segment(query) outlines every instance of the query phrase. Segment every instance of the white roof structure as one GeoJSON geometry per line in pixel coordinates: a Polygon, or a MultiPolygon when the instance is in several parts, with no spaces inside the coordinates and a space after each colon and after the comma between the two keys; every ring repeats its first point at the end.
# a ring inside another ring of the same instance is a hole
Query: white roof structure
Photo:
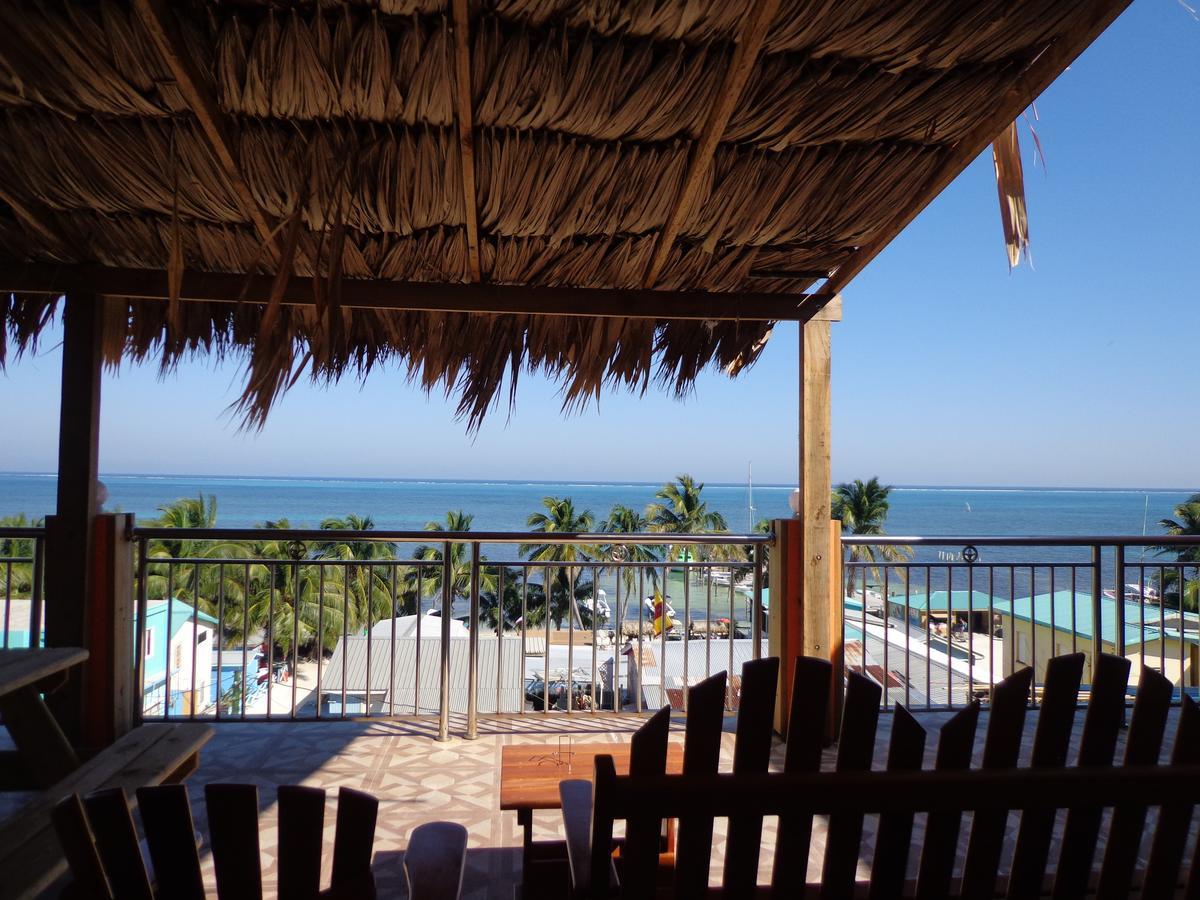
{"type": "MultiPolygon", "coordinates": [[[[427,613],[419,617],[415,615],[401,616],[394,619],[384,619],[374,624],[371,629],[371,635],[376,638],[392,638],[393,621],[395,625],[395,637],[400,638],[416,638],[418,634],[418,618],[421,639],[431,638],[440,641],[442,625],[442,617],[427,613]]],[[[450,637],[465,637],[469,635],[469,631],[463,622],[452,618],[450,622],[450,637]]]]}

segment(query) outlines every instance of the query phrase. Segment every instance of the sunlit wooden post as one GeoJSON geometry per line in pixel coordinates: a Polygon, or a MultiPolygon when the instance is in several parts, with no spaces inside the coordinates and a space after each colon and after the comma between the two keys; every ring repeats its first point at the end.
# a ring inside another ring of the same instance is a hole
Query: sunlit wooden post
{"type": "MultiPolygon", "coordinates": [[[[93,525],[97,509],[98,444],[101,383],[101,349],[102,327],[101,306],[95,295],[79,293],[66,296],[63,330],[62,369],[56,515],[47,519],[47,541],[45,630],[47,646],[88,646],[88,605],[93,525]]],[[[50,702],[67,736],[77,742],[82,732],[82,713],[84,690],[80,677],[74,675],[68,685],[51,695],[50,702]]]]}
{"type": "MultiPolygon", "coordinates": [[[[795,658],[802,655],[834,660],[841,670],[840,544],[833,540],[831,517],[830,429],[831,323],[841,319],[841,300],[837,298],[800,328],[799,415],[799,500],[793,519],[774,521],[775,542],[770,559],[771,606],[768,632],[771,653],[782,658],[776,728],[785,733],[791,700],[790,693],[795,658]]],[[[835,678],[835,699],[840,699],[841,677],[835,678]]],[[[831,733],[837,719],[835,702],[831,733]]]]}

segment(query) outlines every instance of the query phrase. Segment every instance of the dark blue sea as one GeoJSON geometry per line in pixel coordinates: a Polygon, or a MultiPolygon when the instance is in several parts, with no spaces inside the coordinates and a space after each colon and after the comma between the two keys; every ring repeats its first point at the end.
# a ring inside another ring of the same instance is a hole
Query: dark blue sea
{"type": "MultiPolygon", "coordinates": [[[[325,517],[352,514],[371,517],[379,529],[420,530],[427,522],[459,509],[474,514],[474,529],[526,531],[526,520],[546,496],[571,497],[578,510],[591,510],[599,523],[615,503],[640,508],[651,502],[660,483],[607,483],[286,478],[108,474],[101,476],[108,490],[107,511],[134,512],[140,521],[155,517],[160,506],[181,497],[216,496],[220,527],[245,527],[286,518],[293,527],[316,527],[325,517]]],[[[998,488],[897,486],[892,493],[887,532],[896,535],[1076,535],[1157,533],[1157,521],[1172,514],[1173,508],[1187,498],[1189,490],[998,488]]],[[[753,515],[748,484],[709,484],[703,490],[709,507],[723,513],[732,531],[749,531],[753,519],[789,516],[790,486],[753,485],[753,515]]],[[[51,474],[0,474],[0,516],[24,513],[38,518],[54,510],[55,477],[51,474]]]]}

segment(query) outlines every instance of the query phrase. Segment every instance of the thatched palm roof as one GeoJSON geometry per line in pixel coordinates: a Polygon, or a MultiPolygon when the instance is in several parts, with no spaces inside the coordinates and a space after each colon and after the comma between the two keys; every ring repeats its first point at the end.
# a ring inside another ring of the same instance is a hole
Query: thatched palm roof
{"type": "Polygon", "coordinates": [[[458,392],[462,410],[475,423],[522,370],[541,370],[563,379],[569,403],[594,395],[605,382],[643,388],[654,375],[681,392],[707,364],[737,370],[754,360],[771,329],[769,319],[669,320],[639,311],[603,318],[366,308],[341,301],[345,286],[363,279],[396,282],[397,297],[417,297],[426,282],[728,293],[793,295],[813,309],[839,289],[1117,15],[1124,0],[643,0],[236,0],[14,0],[0,5],[0,258],[11,282],[1,313],[19,349],[37,336],[53,298],[15,276],[47,263],[166,271],[166,300],[105,297],[107,358],[159,356],[166,366],[190,351],[251,354],[245,409],[260,421],[275,396],[304,371],[325,379],[394,359],[424,385],[458,392]],[[183,271],[279,275],[267,302],[184,302],[183,271]],[[288,305],[290,274],[314,278],[312,305],[288,305]]]}

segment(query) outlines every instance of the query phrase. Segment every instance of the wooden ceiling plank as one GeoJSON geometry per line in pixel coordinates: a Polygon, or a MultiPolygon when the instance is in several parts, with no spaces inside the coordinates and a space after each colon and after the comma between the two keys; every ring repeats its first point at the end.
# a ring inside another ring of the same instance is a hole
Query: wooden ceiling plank
{"type": "Polygon", "coordinates": [[[653,288],[662,272],[684,220],[696,199],[707,176],[718,145],[747,80],[757,61],[768,29],[779,7],[779,0],[753,0],[753,6],[748,12],[715,103],[711,109],[698,141],[694,144],[682,187],[677,195],[644,278],[644,288],[653,288]]]}
{"type": "MultiPolygon", "coordinates": [[[[603,289],[484,284],[413,282],[345,278],[341,283],[341,307],[402,311],[575,316],[597,318],[621,318],[764,322],[771,321],[806,321],[815,310],[804,294],[603,289]]],[[[141,300],[166,300],[169,293],[168,273],[163,270],[124,269],[108,267],[13,262],[0,264],[0,292],[60,294],[84,289],[95,294],[141,300]]],[[[194,302],[240,302],[263,304],[271,297],[275,276],[201,272],[189,269],[181,275],[180,300],[194,302]]],[[[313,279],[294,275],[286,284],[281,303],[289,305],[315,305],[313,279]]]]}
{"type": "Polygon", "coordinates": [[[452,6],[456,77],[456,110],[462,179],[469,273],[470,280],[477,283],[482,280],[480,259],[477,202],[476,196],[472,109],[469,16],[467,0],[453,0],[452,6]]]}
{"type": "Polygon", "coordinates": [[[996,109],[957,143],[950,159],[931,184],[898,213],[873,241],[863,245],[838,269],[811,299],[812,304],[823,304],[827,298],[841,291],[977,157],[1110,25],[1132,0],[1102,0],[1097,3],[1091,16],[1081,20],[1066,33],[1062,35],[1034,60],[1013,86],[1006,91],[996,109]]]}
{"type": "Polygon", "coordinates": [[[210,148],[229,181],[237,202],[265,245],[273,248],[277,247],[276,230],[269,216],[260,208],[242,175],[232,130],[188,52],[181,33],[166,0],[134,0],[134,5],[165,64],[170,68],[177,86],[197,120],[210,148]]]}

